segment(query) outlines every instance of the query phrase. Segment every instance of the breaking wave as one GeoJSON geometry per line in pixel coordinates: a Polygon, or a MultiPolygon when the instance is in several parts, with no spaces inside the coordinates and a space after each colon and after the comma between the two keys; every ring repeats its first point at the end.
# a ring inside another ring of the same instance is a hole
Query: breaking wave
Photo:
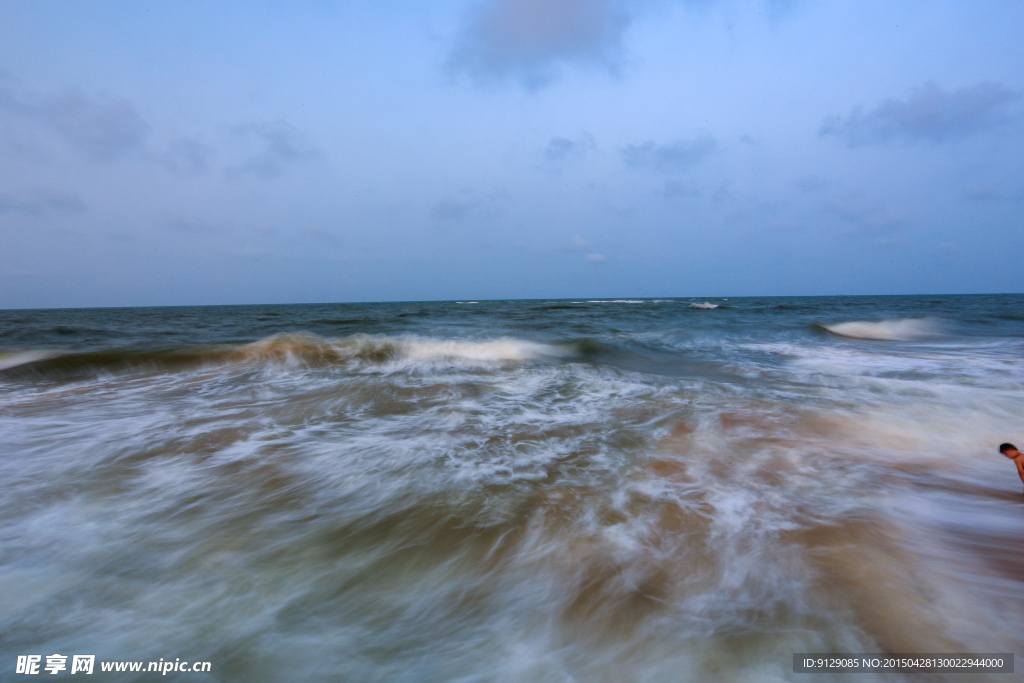
{"type": "Polygon", "coordinates": [[[940,325],[934,320],[927,318],[906,318],[887,320],[878,322],[862,321],[854,321],[822,326],[826,330],[838,336],[855,339],[890,341],[912,341],[938,337],[941,333],[940,325]]]}
{"type": "Polygon", "coordinates": [[[700,309],[705,310],[710,310],[717,309],[719,306],[706,301],[704,302],[696,302],[690,303],[690,308],[700,309]]]}
{"type": "Polygon", "coordinates": [[[374,336],[361,334],[331,340],[307,332],[275,335],[249,344],[210,346],[151,350],[109,349],[100,351],[63,353],[24,351],[0,356],[0,376],[16,377],[21,375],[66,377],[84,376],[104,372],[187,370],[207,365],[255,364],[305,368],[338,366],[351,370],[375,367],[396,370],[423,366],[494,367],[568,358],[578,352],[573,347],[552,345],[511,338],[471,341],[459,341],[410,336],[404,337],[374,336]]]}

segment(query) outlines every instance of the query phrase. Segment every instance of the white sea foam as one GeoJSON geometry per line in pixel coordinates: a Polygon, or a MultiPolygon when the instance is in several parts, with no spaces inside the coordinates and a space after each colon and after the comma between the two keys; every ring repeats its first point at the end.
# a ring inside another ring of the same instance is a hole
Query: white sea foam
{"type": "Polygon", "coordinates": [[[711,310],[715,309],[719,307],[717,304],[713,304],[709,302],[705,301],[706,302],[694,302],[689,304],[691,308],[706,310],[711,310]]]}
{"type": "Polygon", "coordinates": [[[525,363],[547,359],[564,358],[572,355],[570,350],[551,345],[516,339],[500,339],[485,341],[458,341],[416,338],[398,340],[394,363],[429,364],[443,363],[477,365],[484,365],[514,363],[525,363]]]}
{"type": "Polygon", "coordinates": [[[806,344],[788,343],[766,343],[762,344],[744,344],[743,348],[787,356],[792,359],[790,368],[848,378],[869,376],[880,377],[888,376],[929,382],[930,386],[961,385],[992,389],[1021,389],[1024,385],[1024,379],[1013,347],[996,345],[986,348],[975,345],[969,354],[957,348],[916,347],[897,351],[888,347],[883,348],[867,345],[806,344]]]}
{"type": "Polygon", "coordinates": [[[936,320],[928,318],[906,318],[886,320],[878,322],[862,321],[854,321],[828,325],[824,325],[825,329],[839,336],[857,339],[889,341],[913,341],[937,337],[941,335],[941,327],[936,320]]]}

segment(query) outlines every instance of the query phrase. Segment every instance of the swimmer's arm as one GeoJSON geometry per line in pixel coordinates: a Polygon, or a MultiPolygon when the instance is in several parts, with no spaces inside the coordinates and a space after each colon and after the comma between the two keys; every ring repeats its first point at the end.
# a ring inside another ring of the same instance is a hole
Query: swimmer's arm
{"type": "Polygon", "coordinates": [[[1019,457],[1014,460],[1018,473],[1023,483],[1024,481],[1024,458],[1019,457]]]}

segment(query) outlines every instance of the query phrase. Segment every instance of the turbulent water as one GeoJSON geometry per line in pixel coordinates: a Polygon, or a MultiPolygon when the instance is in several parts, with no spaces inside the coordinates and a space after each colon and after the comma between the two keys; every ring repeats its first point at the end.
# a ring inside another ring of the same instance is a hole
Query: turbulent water
{"type": "Polygon", "coordinates": [[[164,680],[543,681],[746,681],[811,680],[792,671],[794,652],[1013,652],[1024,656],[1024,496],[1014,466],[995,450],[1002,441],[1024,441],[1024,295],[970,296],[537,301],[0,311],[0,678],[8,679],[18,654],[89,653],[101,660],[185,659],[211,661],[212,673],[170,674],[164,680]]]}

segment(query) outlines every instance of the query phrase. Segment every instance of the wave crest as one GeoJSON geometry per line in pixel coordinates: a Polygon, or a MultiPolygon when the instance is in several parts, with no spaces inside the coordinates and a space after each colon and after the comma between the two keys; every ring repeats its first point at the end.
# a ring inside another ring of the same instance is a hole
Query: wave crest
{"type": "Polygon", "coordinates": [[[418,365],[457,365],[480,366],[518,364],[568,356],[570,351],[555,346],[517,339],[507,338],[476,341],[461,341],[419,337],[391,337],[362,335],[330,340],[307,334],[277,335],[243,347],[238,351],[245,357],[254,357],[258,359],[321,363],[351,362],[374,365],[389,365],[399,367],[418,365]]]}
{"type": "Polygon", "coordinates": [[[26,350],[22,351],[0,353],[0,371],[7,370],[22,365],[34,363],[52,356],[53,352],[38,350],[26,350]]]}
{"type": "Polygon", "coordinates": [[[886,320],[877,322],[865,321],[853,321],[821,326],[836,336],[857,339],[887,341],[913,341],[936,337],[942,333],[938,321],[928,318],[905,318],[886,320]]]}
{"type": "Polygon", "coordinates": [[[568,357],[576,353],[573,349],[512,338],[472,341],[459,341],[409,336],[397,337],[362,335],[333,339],[302,332],[276,335],[244,345],[210,346],[154,350],[110,349],[86,352],[44,352],[24,351],[0,356],[0,373],[9,377],[28,375],[70,378],[94,375],[103,372],[170,372],[214,365],[275,365],[287,367],[319,367],[340,366],[354,370],[373,367],[405,369],[421,366],[499,367],[568,357]]]}

